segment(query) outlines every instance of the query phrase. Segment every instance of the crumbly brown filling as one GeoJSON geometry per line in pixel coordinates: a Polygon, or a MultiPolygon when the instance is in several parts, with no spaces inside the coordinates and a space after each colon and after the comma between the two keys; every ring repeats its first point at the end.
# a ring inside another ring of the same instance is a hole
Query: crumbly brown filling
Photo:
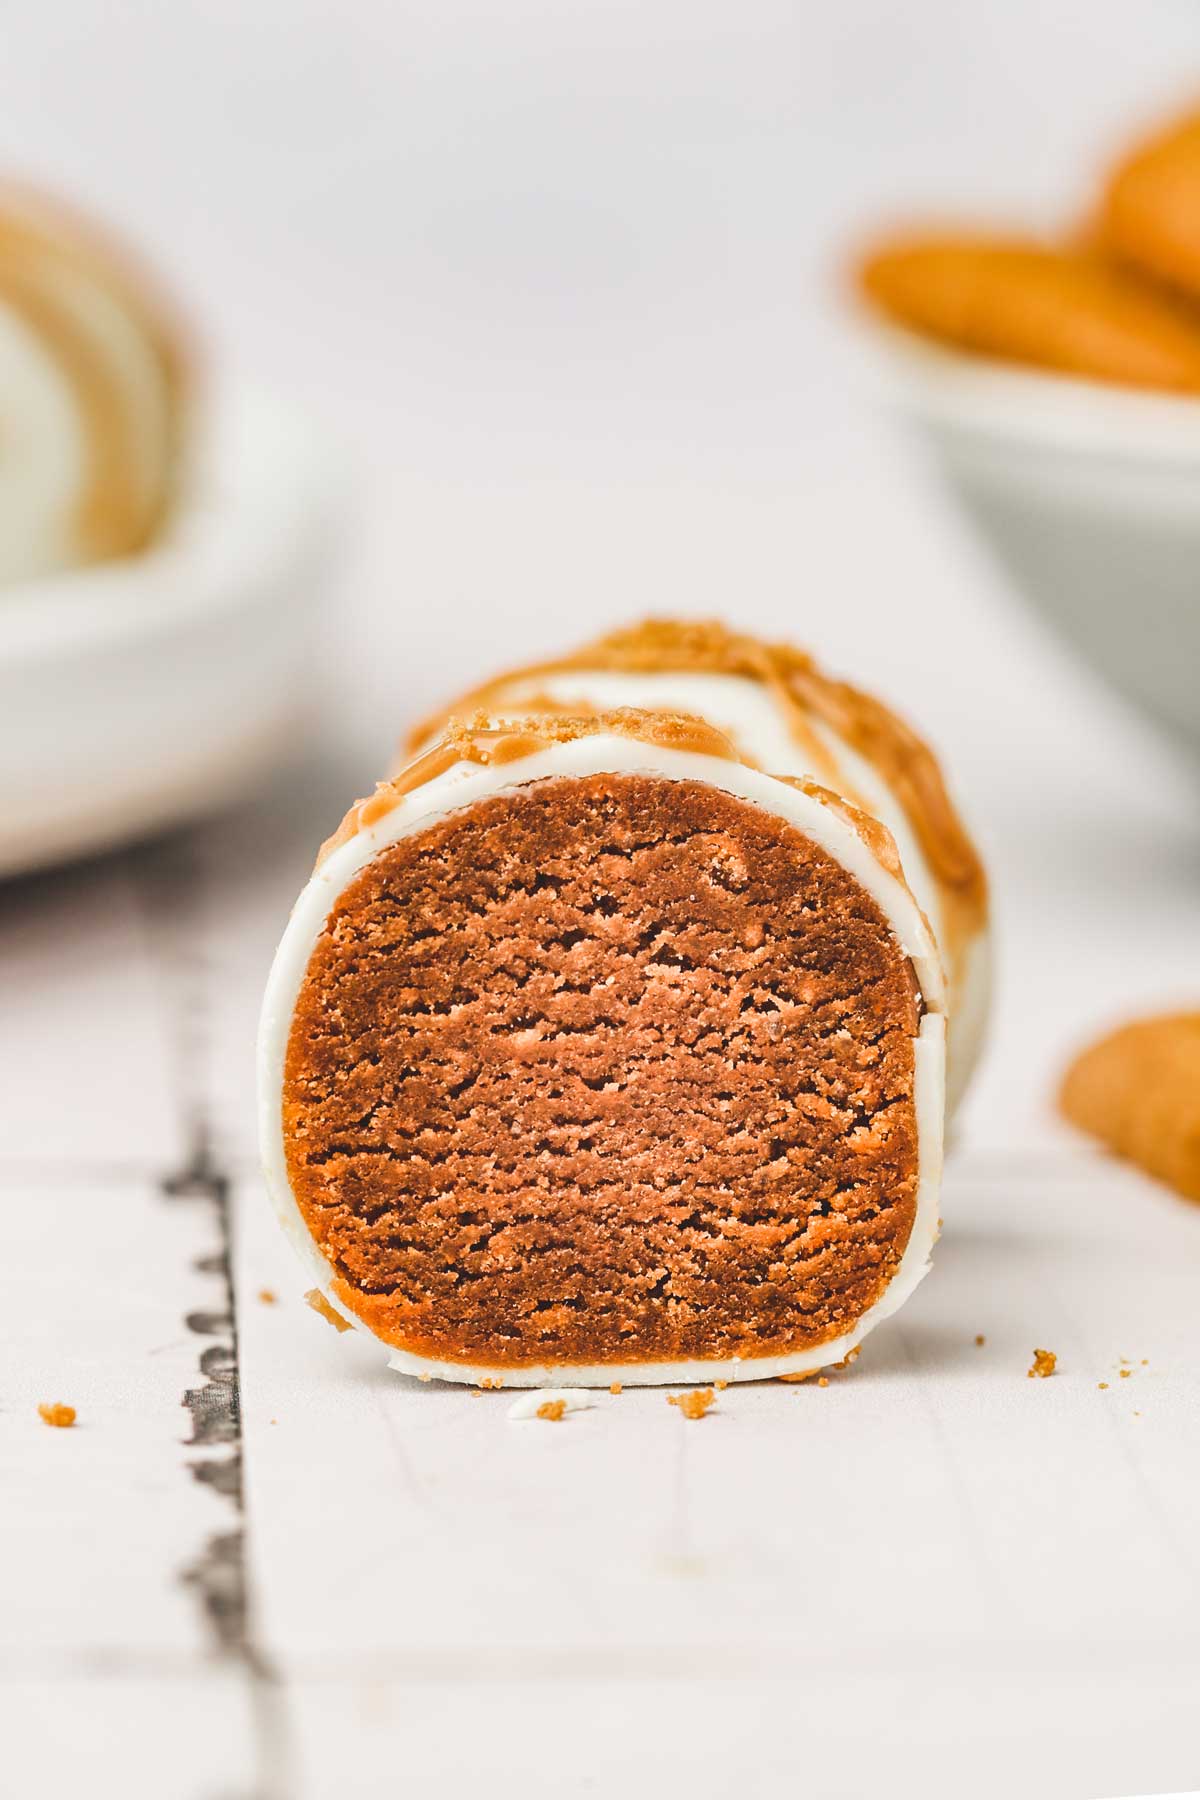
{"type": "Polygon", "coordinates": [[[815,843],[768,812],[700,783],[601,774],[548,781],[482,801],[381,852],[341,894],[311,957],[293,1018],[285,1070],[283,1123],[291,1183],[307,1225],[338,1275],[337,1293],[384,1339],[422,1355],[490,1365],[690,1359],[777,1354],[814,1346],[847,1330],[895,1274],[913,1223],[917,1168],[912,1049],[921,1006],[911,966],[872,898],[815,843]]]}

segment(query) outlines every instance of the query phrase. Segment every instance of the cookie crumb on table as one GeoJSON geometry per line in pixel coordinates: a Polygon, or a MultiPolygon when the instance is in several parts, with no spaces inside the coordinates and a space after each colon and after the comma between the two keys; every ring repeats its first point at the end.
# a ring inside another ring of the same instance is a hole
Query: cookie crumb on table
{"type": "Polygon", "coordinates": [[[524,1422],[542,1419],[558,1423],[566,1414],[587,1409],[594,1404],[587,1390],[577,1389],[528,1389],[517,1394],[508,1408],[507,1417],[510,1421],[524,1422]]]}
{"type": "Polygon", "coordinates": [[[1118,1372],[1120,1378],[1124,1379],[1130,1377],[1133,1372],[1131,1368],[1127,1367],[1121,1367],[1118,1372]]]}
{"type": "Polygon", "coordinates": [[[354,1329],[328,1301],[319,1288],[313,1288],[305,1293],[304,1298],[307,1305],[342,1333],[354,1329]]]}
{"type": "Polygon", "coordinates": [[[986,1341],[984,1334],[976,1334],[974,1341],[976,1347],[983,1347],[986,1341]]]}
{"type": "Polygon", "coordinates": [[[828,1378],[822,1375],[818,1380],[817,1384],[819,1388],[824,1388],[829,1385],[828,1378]]]}
{"type": "Polygon", "coordinates": [[[60,1428],[68,1428],[75,1424],[77,1415],[74,1407],[68,1404],[43,1402],[38,1405],[38,1414],[47,1425],[60,1428]]]}
{"type": "Polygon", "coordinates": [[[1052,1376],[1055,1372],[1057,1359],[1055,1352],[1034,1348],[1034,1360],[1027,1373],[1030,1378],[1044,1378],[1052,1376]]]}
{"type": "Polygon", "coordinates": [[[268,1288],[264,1287],[259,1290],[258,1297],[259,1301],[266,1305],[274,1305],[277,1301],[277,1296],[275,1292],[268,1288]]]}
{"type": "Polygon", "coordinates": [[[619,1382],[614,1382],[610,1384],[610,1394],[619,1395],[622,1391],[622,1384],[619,1382]]]}
{"type": "Polygon", "coordinates": [[[668,1404],[679,1408],[688,1420],[697,1420],[703,1418],[715,1401],[715,1395],[712,1386],[675,1395],[667,1395],[668,1404]]]}
{"type": "Polygon", "coordinates": [[[1105,1390],[1109,1387],[1109,1383],[1106,1381],[1100,1381],[1098,1384],[1099,1389],[1105,1390]]]}

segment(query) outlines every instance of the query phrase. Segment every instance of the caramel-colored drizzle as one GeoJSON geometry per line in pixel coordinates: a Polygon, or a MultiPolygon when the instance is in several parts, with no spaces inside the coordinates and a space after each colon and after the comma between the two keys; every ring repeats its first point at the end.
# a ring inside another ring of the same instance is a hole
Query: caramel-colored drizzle
{"type": "MultiPolygon", "coordinates": [[[[672,751],[689,752],[749,766],[728,737],[705,720],[690,714],[626,708],[573,716],[557,713],[507,719],[499,724],[482,709],[469,719],[447,719],[441,737],[392,776],[378,785],[373,795],[353,805],[332,837],[321,846],[316,865],[318,869],[336,849],[390,813],[401,801],[458,764],[497,767],[524,759],[550,747],[595,735],[614,735],[672,751]]],[[[806,779],[783,777],[784,782],[830,808],[856,832],[882,866],[903,882],[904,878],[895,844],[885,826],[838,794],[806,779]]]]}
{"type": "MultiPolygon", "coordinates": [[[[632,673],[714,673],[757,680],[775,696],[794,735],[817,767],[838,783],[837,761],[811,723],[817,719],[876,769],[906,814],[941,891],[946,915],[947,951],[958,947],[984,923],[987,910],[987,884],[980,860],[951,800],[932,750],[900,719],[872,696],[823,674],[808,655],[785,644],[774,644],[728,630],[719,623],[651,619],[603,638],[563,658],[511,672],[475,690],[456,704],[454,711],[497,708],[510,688],[581,671],[632,673]]],[[[428,739],[450,715],[440,715],[419,725],[409,738],[410,750],[428,739]]]]}

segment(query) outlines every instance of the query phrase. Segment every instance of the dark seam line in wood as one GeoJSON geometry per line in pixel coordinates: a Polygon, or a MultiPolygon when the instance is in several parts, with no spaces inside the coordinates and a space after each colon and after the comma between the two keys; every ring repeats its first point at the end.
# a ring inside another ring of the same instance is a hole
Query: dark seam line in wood
{"type": "Polygon", "coordinates": [[[285,1772],[290,1762],[286,1713],[279,1677],[254,1642],[249,1614],[244,1523],[243,1448],[230,1202],[231,1177],[214,1152],[212,1110],[204,1074],[214,972],[203,953],[203,900],[216,827],[132,853],[132,873],[145,903],[153,956],[164,982],[173,1037],[174,1082],[188,1155],[183,1167],[160,1178],[159,1189],[169,1203],[196,1201],[211,1208],[217,1248],[195,1260],[195,1270],[218,1283],[214,1308],[185,1314],[187,1330],[208,1341],[198,1357],[202,1384],[186,1389],[180,1401],[191,1417],[191,1436],[183,1442],[205,1453],[186,1459],[191,1475],[226,1500],[234,1511],[233,1529],[214,1533],[179,1576],[197,1595],[219,1655],[241,1665],[249,1682],[254,1719],[255,1766],[237,1800],[283,1800],[289,1786],[285,1772]]]}

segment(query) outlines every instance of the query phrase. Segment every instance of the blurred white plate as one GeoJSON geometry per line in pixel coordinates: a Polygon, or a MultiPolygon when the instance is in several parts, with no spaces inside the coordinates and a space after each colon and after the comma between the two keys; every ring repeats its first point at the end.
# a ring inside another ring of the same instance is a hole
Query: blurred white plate
{"type": "Polygon", "coordinates": [[[891,397],[929,443],[949,487],[1025,596],[1121,691],[1194,745],[1200,746],[1200,400],[1108,386],[1030,370],[938,348],[905,332],[875,328],[891,397]]]}
{"type": "Polygon", "coordinates": [[[214,419],[189,499],[161,543],[143,556],[0,590],[0,875],[111,846],[132,837],[220,806],[286,753],[306,713],[313,619],[330,559],[343,489],[309,432],[263,395],[242,393],[230,398],[214,419]]]}

